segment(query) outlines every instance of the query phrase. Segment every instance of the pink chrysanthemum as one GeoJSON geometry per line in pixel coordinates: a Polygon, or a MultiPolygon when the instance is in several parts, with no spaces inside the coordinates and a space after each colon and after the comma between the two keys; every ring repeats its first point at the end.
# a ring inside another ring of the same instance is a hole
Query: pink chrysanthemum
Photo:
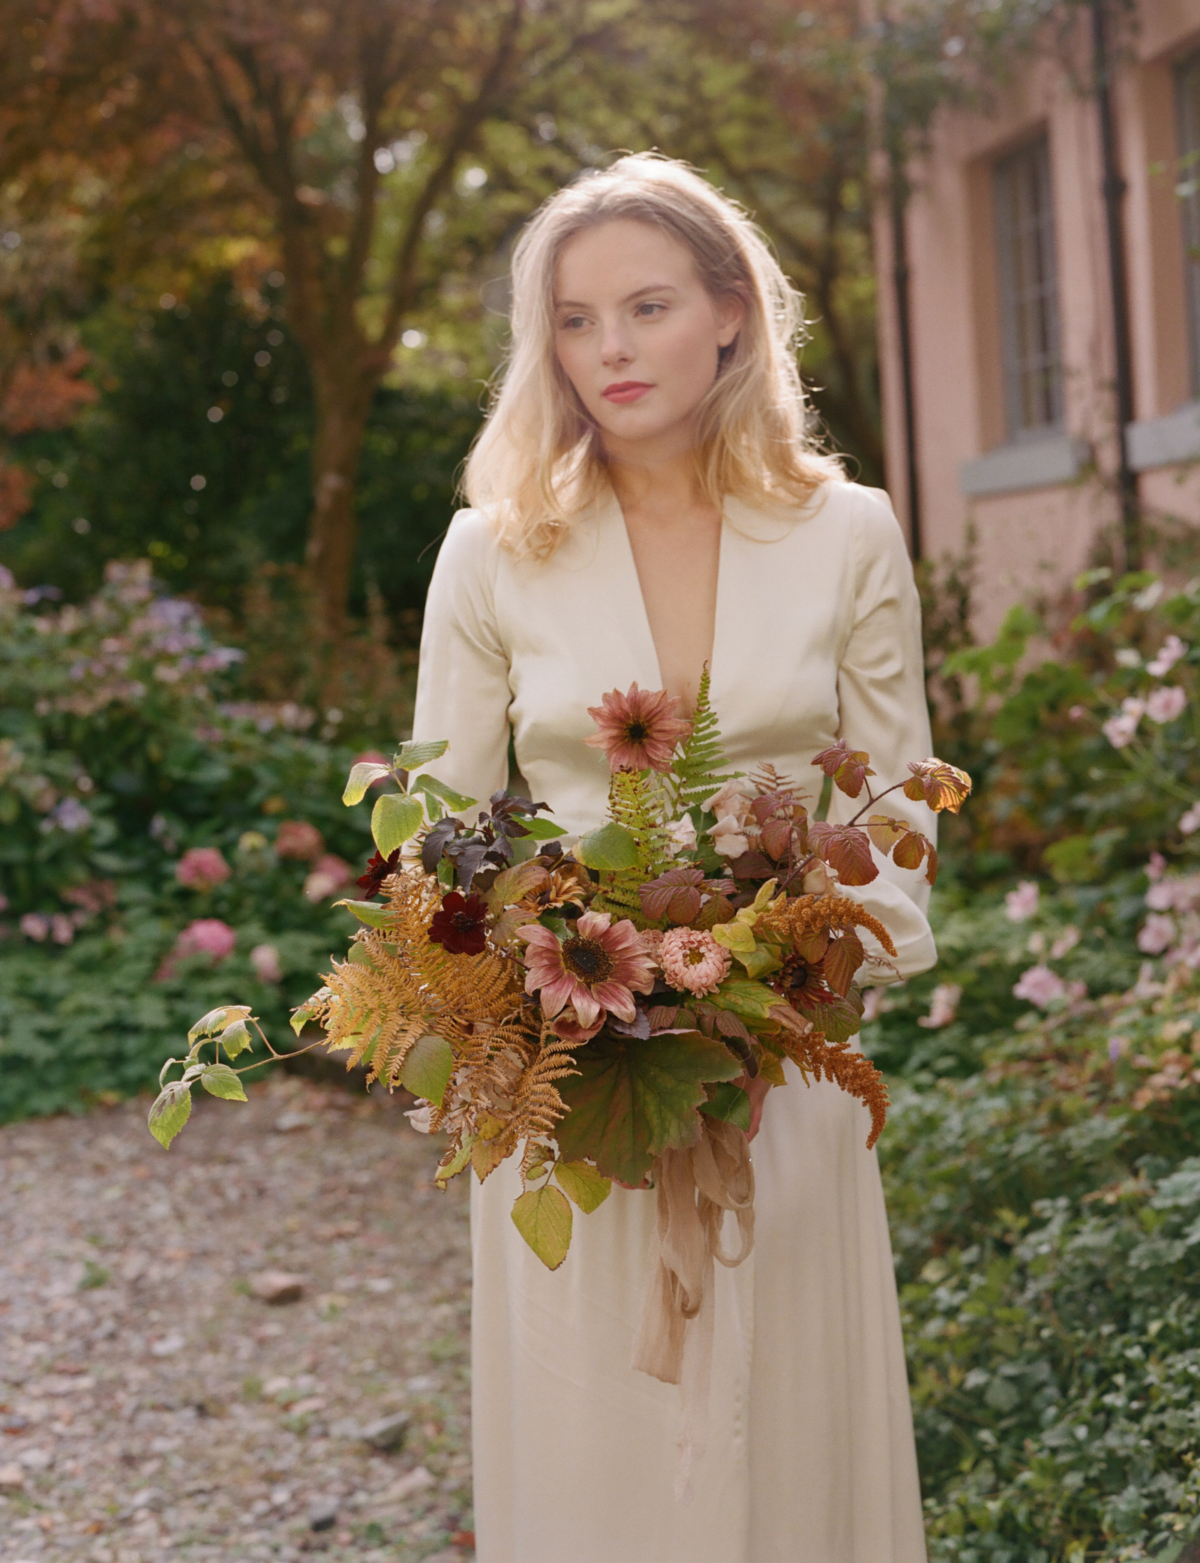
{"type": "Polygon", "coordinates": [[[653,984],[653,966],[644,948],[640,932],[626,919],[613,926],[610,914],[586,912],[575,923],[573,933],[561,943],[553,932],[539,924],[521,930],[519,936],[526,941],[526,993],[540,992],[542,1012],[548,1018],[556,1017],[570,1004],[582,1029],[593,1035],[607,1011],[630,1023],[636,1018],[633,992],[649,992],[653,984]]]}
{"type": "Polygon", "coordinates": [[[603,749],[613,772],[625,769],[641,770],[648,768],[664,773],[669,769],[676,746],[690,734],[692,724],[678,716],[679,700],[663,691],[642,691],[635,681],[625,695],[615,690],[603,695],[601,706],[587,708],[600,730],[585,740],[588,745],[603,749]]]}
{"type": "Polygon", "coordinates": [[[663,936],[660,959],[665,977],[673,986],[699,996],[713,994],[730,970],[731,956],[707,931],[676,927],[663,936]]]}

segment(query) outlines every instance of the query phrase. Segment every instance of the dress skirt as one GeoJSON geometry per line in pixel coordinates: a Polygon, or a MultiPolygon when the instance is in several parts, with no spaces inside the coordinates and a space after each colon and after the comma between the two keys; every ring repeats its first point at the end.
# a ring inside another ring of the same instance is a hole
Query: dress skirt
{"type": "Polygon", "coordinates": [[[653,1193],[615,1188],[597,1212],[575,1215],[571,1252],[558,1272],[548,1272],[522,1241],[509,1216],[520,1182],[512,1162],[472,1190],[475,1501],[478,1563],[923,1563],[926,1557],[908,1391],[891,1254],[877,1158],[864,1147],[870,1118],[861,1105],[827,1082],[806,1086],[790,1064],[788,1086],[770,1092],[752,1152],[757,1184],[755,1251],[738,1269],[716,1269],[716,1331],[706,1452],[695,1468],[690,1499],[674,1497],[682,1392],[630,1368],[656,1216],[653,1193]]]}

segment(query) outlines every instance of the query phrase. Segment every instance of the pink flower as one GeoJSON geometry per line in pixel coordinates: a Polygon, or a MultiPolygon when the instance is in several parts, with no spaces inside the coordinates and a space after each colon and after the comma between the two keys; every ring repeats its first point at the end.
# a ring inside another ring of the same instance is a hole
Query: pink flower
{"type": "Polygon", "coordinates": [[[939,984],[934,989],[931,997],[929,1015],[918,1018],[918,1023],[921,1027],[929,1029],[938,1029],[953,1022],[957,1016],[957,1009],[962,993],[961,986],[956,984],[939,984]]]}
{"type": "Polygon", "coordinates": [[[1178,822],[1178,828],[1181,834],[1188,835],[1200,830],[1200,801],[1190,807],[1180,818],[1178,822]]]}
{"type": "Polygon", "coordinates": [[[739,823],[744,823],[749,814],[751,804],[755,796],[753,785],[745,777],[735,777],[724,783],[718,791],[704,802],[703,808],[719,819],[730,815],[739,823]]]}
{"type": "Polygon", "coordinates": [[[1026,920],[1036,912],[1039,900],[1039,887],[1035,881],[1021,881],[1015,890],[1008,892],[1005,897],[1005,915],[1012,923],[1026,920]]]}
{"type": "Polygon", "coordinates": [[[731,953],[722,948],[707,931],[676,927],[663,936],[660,958],[665,978],[675,987],[699,996],[715,993],[730,969],[731,953]]]}
{"type": "Polygon", "coordinates": [[[1146,713],[1153,722],[1163,725],[1176,719],[1183,711],[1187,704],[1187,694],[1181,686],[1161,686],[1151,692],[1146,703],[1146,713]]]}
{"type": "Polygon", "coordinates": [[[1162,954],[1174,944],[1177,936],[1177,930],[1174,918],[1160,913],[1151,913],[1137,934],[1137,947],[1144,953],[1152,956],[1162,954]]]}
{"type": "Polygon", "coordinates": [[[19,919],[19,926],[21,931],[27,938],[39,943],[44,942],[51,932],[51,921],[49,917],[38,913],[26,913],[19,919]]]}
{"type": "Polygon", "coordinates": [[[625,919],[612,926],[610,914],[586,912],[574,923],[574,931],[561,943],[553,932],[539,924],[520,930],[518,936],[526,941],[526,993],[539,992],[543,1014],[550,1020],[572,1005],[581,1028],[593,1035],[600,1027],[607,1011],[630,1023],[637,1017],[633,992],[650,992],[655,976],[640,933],[631,921],[625,919]]]}
{"type": "Polygon", "coordinates": [[[286,820],[279,825],[274,845],[276,854],[281,858],[313,861],[324,852],[324,840],[320,831],[308,821],[286,820]]]}
{"type": "Polygon", "coordinates": [[[173,953],[178,956],[203,955],[210,956],[215,964],[229,956],[236,946],[237,935],[234,929],[219,919],[198,919],[189,924],[178,936],[173,953]]]}
{"type": "Polygon", "coordinates": [[[231,870],[219,850],[214,848],[192,848],[185,852],[176,865],[175,874],[178,882],[190,888],[204,891],[219,885],[230,876],[231,870]]]}
{"type": "Polygon", "coordinates": [[[272,944],[259,944],[252,948],[249,957],[250,964],[256,976],[260,981],[268,983],[277,983],[282,980],[282,972],[277,949],[272,944]]]}
{"type": "Polygon", "coordinates": [[[1041,963],[1028,969],[1014,986],[1012,991],[1015,997],[1030,1002],[1042,1009],[1047,1009],[1052,1002],[1067,995],[1067,988],[1061,977],[1041,963]]]}
{"type": "Polygon", "coordinates": [[[686,814],[667,826],[668,838],[677,852],[684,853],[695,849],[697,842],[697,834],[695,825],[690,816],[686,814]]]}
{"type": "Polygon", "coordinates": [[[320,857],[305,880],[304,893],[307,899],[313,902],[328,898],[351,883],[355,876],[355,869],[343,859],[333,854],[327,854],[320,857]]]}
{"type": "Polygon", "coordinates": [[[1122,702],[1121,712],[1102,724],[1102,731],[1112,746],[1118,749],[1125,747],[1133,740],[1139,723],[1147,708],[1144,701],[1131,697],[1122,702]]]}
{"type": "Polygon", "coordinates": [[[743,823],[732,814],[727,814],[718,818],[716,822],[709,832],[709,838],[715,852],[719,855],[731,858],[740,857],[749,850],[749,839],[744,832],[743,823]]]}
{"type": "Polygon", "coordinates": [[[1147,672],[1158,679],[1164,677],[1179,660],[1186,655],[1189,648],[1176,634],[1170,634],[1161,646],[1154,659],[1147,664],[1147,672]]]}
{"type": "Polygon", "coordinates": [[[613,772],[624,769],[668,771],[677,745],[691,733],[691,723],[678,716],[680,701],[663,691],[641,691],[635,681],[625,695],[615,690],[604,695],[600,706],[587,709],[600,730],[584,741],[590,746],[603,749],[613,772]]]}

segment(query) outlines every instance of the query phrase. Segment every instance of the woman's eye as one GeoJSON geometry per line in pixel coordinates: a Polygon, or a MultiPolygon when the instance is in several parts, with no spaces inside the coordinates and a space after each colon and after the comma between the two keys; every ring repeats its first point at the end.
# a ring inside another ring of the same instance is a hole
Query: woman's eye
{"type": "Polygon", "coordinates": [[[587,322],[585,317],[579,316],[567,317],[560,322],[560,329],[567,330],[574,330],[582,328],[587,322]]]}
{"type": "Polygon", "coordinates": [[[636,312],[640,317],[645,318],[652,317],[662,313],[665,308],[663,304],[655,302],[644,301],[637,306],[636,312]]]}

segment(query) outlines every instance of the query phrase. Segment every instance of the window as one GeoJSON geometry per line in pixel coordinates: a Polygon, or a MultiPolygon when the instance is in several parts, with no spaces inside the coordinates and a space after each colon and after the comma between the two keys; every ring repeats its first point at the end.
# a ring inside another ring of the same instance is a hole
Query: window
{"type": "Polygon", "coordinates": [[[1175,191],[1180,199],[1185,253],[1185,282],[1188,306],[1190,349],[1190,381],[1193,395],[1200,395],[1200,55],[1194,55],[1178,67],[1176,75],[1176,95],[1179,161],[1179,180],[1175,191]]]}
{"type": "Polygon", "coordinates": [[[1015,440],[1055,430],[1062,424],[1062,369],[1048,139],[1044,136],[994,166],[994,188],[1006,415],[1009,438],[1015,440]]]}

